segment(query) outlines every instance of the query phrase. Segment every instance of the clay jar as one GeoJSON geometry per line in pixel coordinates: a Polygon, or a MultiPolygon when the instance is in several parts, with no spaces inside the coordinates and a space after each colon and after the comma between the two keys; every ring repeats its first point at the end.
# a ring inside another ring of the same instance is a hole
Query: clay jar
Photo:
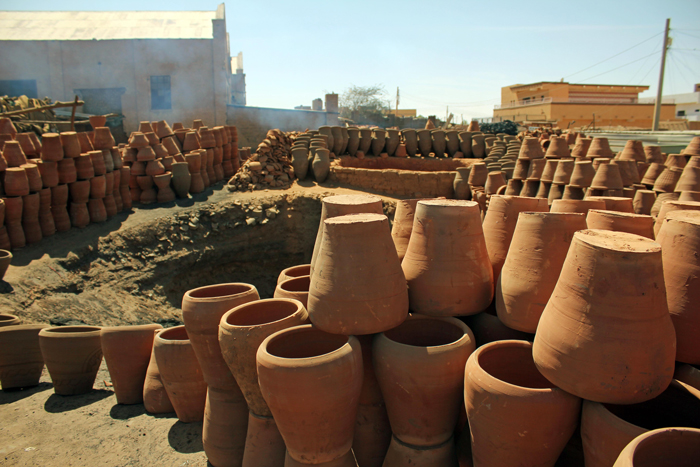
{"type": "Polygon", "coordinates": [[[464,200],[471,200],[471,188],[469,181],[471,175],[472,167],[458,167],[456,170],[456,174],[453,183],[453,190],[455,199],[464,200]]]}
{"type": "Polygon", "coordinates": [[[242,465],[244,454],[245,443],[248,426],[248,410],[245,402],[238,393],[209,386],[207,392],[204,413],[204,419],[202,431],[202,442],[204,450],[210,464],[217,467],[237,467],[242,465]]]}
{"type": "Polygon", "coordinates": [[[381,129],[373,129],[373,136],[372,140],[371,149],[373,155],[379,157],[384,150],[387,140],[386,135],[386,131],[381,129]]]}
{"type": "Polygon", "coordinates": [[[308,305],[308,297],[310,285],[310,276],[301,276],[301,277],[289,279],[277,285],[274,294],[274,298],[285,298],[298,300],[306,308],[308,305]]]}
{"type": "Polygon", "coordinates": [[[261,392],[272,413],[292,459],[303,464],[319,464],[336,460],[346,456],[351,449],[356,416],[362,384],[363,363],[360,344],[356,337],[326,333],[310,325],[302,325],[279,331],[266,338],[260,346],[257,353],[258,376],[261,392]]]}
{"type": "Polygon", "coordinates": [[[92,390],[96,375],[102,360],[102,351],[100,341],[100,328],[91,326],[68,326],[46,328],[39,331],[39,341],[41,352],[54,387],[54,392],[59,395],[74,395],[87,393],[92,390]]]}
{"type": "Polygon", "coordinates": [[[424,157],[428,157],[430,153],[432,148],[432,144],[431,131],[427,129],[422,130],[417,130],[417,139],[418,147],[420,154],[424,157]]]}
{"type": "Polygon", "coordinates": [[[182,310],[183,320],[193,348],[204,374],[204,378],[208,385],[220,389],[226,389],[238,392],[238,386],[222,356],[218,340],[219,324],[223,315],[229,310],[245,303],[251,302],[259,299],[258,290],[252,285],[243,283],[225,283],[202,287],[190,290],[184,294],[182,302],[182,310]]]}
{"type": "Polygon", "coordinates": [[[604,201],[606,210],[613,211],[633,213],[634,212],[632,198],[609,196],[587,196],[586,199],[589,200],[600,200],[604,201]]]}
{"type": "Polygon", "coordinates": [[[432,147],[435,157],[445,157],[445,153],[447,145],[446,136],[445,131],[441,130],[431,130],[432,142],[432,147]]]}
{"type": "Polygon", "coordinates": [[[330,166],[329,149],[319,148],[315,151],[315,155],[312,162],[312,171],[313,171],[315,180],[319,183],[323,183],[328,176],[330,170],[330,166]]]}
{"type": "Polygon", "coordinates": [[[415,212],[417,204],[420,199],[410,199],[408,200],[397,200],[393,223],[392,226],[391,235],[398,254],[399,261],[403,260],[407,249],[413,226],[415,212]]]}
{"type": "Polygon", "coordinates": [[[490,201],[489,208],[484,218],[483,229],[488,255],[493,268],[493,280],[497,281],[504,263],[516,225],[519,213],[525,211],[546,211],[547,203],[543,203],[537,198],[503,195],[493,195],[490,201]]]}
{"type": "Polygon", "coordinates": [[[402,129],[401,132],[406,149],[407,154],[411,157],[415,157],[417,153],[418,149],[418,142],[416,130],[412,129],[402,129]]]}
{"type": "Polygon", "coordinates": [[[539,373],[533,361],[532,344],[526,341],[506,340],[484,345],[471,355],[466,366],[464,385],[464,399],[471,432],[474,467],[537,466],[553,466],[577,427],[581,400],[553,385],[539,373]]]}
{"type": "Polygon", "coordinates": [[[417,205],[412,232],[402,266],[409,289],[409,306],[413,312],[434,316],[472,315],[487,308],[493,297],[494,282],[481,224],[479,207],[475,201],[439,200],[420,200],[417,205]]]}
{"type": "Polygon", "coordinates": [[[294,172],[296,176],[299,180],[305,179],[308,171],[309,162],[308,157],[308,150],[304,147],[300,147],[292,149],[292,165],[294,168],[294,172]]]}
{"type": "Polygon", "coordinates": [[[20,167],[10,167],[5,170],[4,184],[3,184],[5,192],[7,196],[27,196],[30,192],[30,187],[26,171],[20,167]]]}
{"type": "Polygon", "coordinates": [[[324,221],[325,227],[321,246],[316,265],[312,272],[308,303],[308,310],[311,321],[319,329],[338,334],[370,334],[391,329],[405,320],[408,312],[408,294],[405,278],[390,233],[387,217],[382,214],[364,213],[330,218],[324,221]]]}
{"type": "Polygon", "coordinates": [[[662,248],[662,253],[667,297],[670,314],[676,330],[677,346],[676,360],[682,362],[698,365],[700,361],[700,309],[697,305],[700,298],[700,262],[696,254],[700,248],[700,211],[674,211],[667,214],[657,239],[662,248]]]}
{"type": "Polygon", "coordinates": [[[558,199],[552,201],[550,212],[555,213],[576,213],[587,214],[590,209],[605,209],[606,207],[605,202],[601,200],[583,199],[585,200],[568,200],[558,199]]]}
{"type": "Polygon", "coordinates": [[[40,347],[38,334],[41,330],[50,327],[46,325],[22,325],[4,326],[0,325],[0,382],[3,390],[29,387],[38,385],[41,374],[44,367],[44,362],[40,347]]]}
{"type": "Polygon", "coordinates": [[[616,461],[613,467],[695,467],[700,460],[700,430],[688,428],[667,428],[652,431],[636,438],[624,449],[616,461]]]}
{"type": "Polygon", "coordinates": [[[584,400],[581,421],[581,435],[584,458],[587,467],[611,467],[625,446],[636,437],[653,429],[678,426],[700,428],[700,391],[675,379],[665,392],[652,400],[638,404],[626,405],[602,404],[584,400]]]}
{"type": "Polygon", "coordinates": [[[535,333],[541,315],[557,282],[573,236],[576,231],[586,229],[586,215],[575,213],[547,213],[521,212],[519,217],[504,265],[496,287],[495,302],[499,319],[507,326],[523,332],[535,333]]]}
{"type": "Polygon", "coordinates": [[[668,309],[664,284],[660,244],[630,233],[595,230],[583,230],[575,233],[557,284],[539,322],[534,344],[534,360],[541,373],[554,384],[568,392],[588,400],[610,403],[636,403],[651,399],[664,391],[672,379],[675,353],[675,334],[668,309]]]}
{"type": "MultiPolygon", "coordinates": [[[[6,250],[0,249],[0,280],[2,280],[5,274],[11,263],[13,256],[11,252],[6,250]]],[[[4,203],[0,198],[0,206],[2,206],[3,216],[4,218],[4,203]]]]}
{"type": "Polygon", "coordinates": [[[176,326],[159,332],[156,336],[153,350],[160,375],[170,400],[180,421],[184,423],[202,421],[204,417],[204,410],[207,388],[207,384],[204,380],[202,372],[184,326],[176,326]]]}
{"type": "Polygon", "coordinates": [[[174,190],[179,198],[186,199],[190,190],[192,177],[191,176],[187,162],[174,162],[172,165],[172,181],[174,190]]]}
{"type": "Polygon", "coordinates": [[[5,314],[0,314],[0,327],[13,326],[19,325],[20,324],[20,320],[17,316],[13,315],[5,314]]]}
{"type": "MultiPolygon", "coordinates": [[[[154,352],[151,350],[150,360],[147,369],[143,389],[143,401],[146,411],[153,414],[157,414],[175,412],[161,378],[154,352]]],[[[154,338],[161,330],[154,330],[154,338]]]]}
{"type": "Polygon", "coordinates": [[[642,236],[654,240],[654,235],[653,230],[654,224],[654,220],[651,216],[631,213],[624,213],[620,212],[595,209],[591,209],[586,218],[587,228],[592,229],[596,229],[626,232],[642,236]]]}
{"type": "Polygon", "coordinates": [[[414,315],[399,326],[376,336],[372,347],[374,368],[386,406],[393,434],[402,442],[415,446],[428,447],[437,446],[450,439],[456,426],[463,393],[464,365],[476,346],[472,332],[463,322],[451,317],[443,318],[414,315]]]}
{"type": "Polygon", "coordinates": [[[144,382],[152,351],[155,331],[163,328],[158,324],[106,327],[101,329],[101,340],[102,350],[111,378],[118,404],[135,404],[143,402],[144,382]]]}
{"type": "Polygon", "coordinates": [[[302,265],[298,265],[287,268],[282,271],[279,275],[277,280],[277,284],[293,278],[310,275],[310,264],[306,264],[302,265]]]}
{"type": "Polygon", "coordinates": [[[682,210],[687,211],[700,211],[700,202],[688,201],[682,201],[670,200],[662,203],[657,215],[653,230],[655,236],[659,234],[660,229],[663,224],[665,219],[670,212],[682,210]]]}

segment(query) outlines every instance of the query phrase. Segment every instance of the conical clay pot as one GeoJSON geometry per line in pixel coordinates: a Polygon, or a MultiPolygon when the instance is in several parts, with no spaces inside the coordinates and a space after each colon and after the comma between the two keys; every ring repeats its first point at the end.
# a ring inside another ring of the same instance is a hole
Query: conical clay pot
{"type": "MultiPolygon", "coordinates": [[[[169,413],[174,412],[174,409],[162,381],[155,356],[152,350],[146,373],[143,390],[143,401],[146,411],[153,414],[169,413]]],[[[159,330],[154,330],[154,337],[161,331],[159,330]]]]}
{"type": "Polygon", "coordinates": [[[396,209],[392,226],[391,234],[400,262],[404,258],[408,245],[412,230],[417,203],[421,199],[410,199],[408,200],[397,200],[396,209]]]}
{"type": "Polygon", "coordinates": [[[495,302],[499,319],[506,325],[514,329],[530,333],[535,333],[539,319],[553,291],[558,279],[572,239],[575,232],[586,228],[586,219],[583,214],[573,213],[544,213],[522,212],[519,216],[507,257],[496,287],[495,302]]]}
{"type": "Polygon", "coordinates": [[[31,325],[0,326],[0,382],[3,390],[24,388],[38,385],[41,374],[44,367],[44,362],[40,347],[38,334],[41,330],[50,327],[46,325],[31,325]]]}
{"type": "Polygon", "coordinates": [[[539,370],[549,380],[567,392],[589,400],[608,403],[636,403],[651,399],[664,391],[672,379],[676,349],[675,334],[668,309],[664,284],[660,245],[648,239],[629,233],[595,230],[582,230],[575,234],[559,279],[539,322],[534,344],[534,359],[539,370]]]}
{"type": "Polygon", "coordinates": [[[312,164],[312,168],[315,180],[319,183],[323,183],[328,176],[330,168],[330,162],[329,153],[328,149],[319,148],[315,151],[315,155],[312,164]]]}
{"type": "Polygon", "coordinates": [[[516,465],[526,467],[553,466],[577,427],[581,402],[579,398],[567,393],[553,385],[539,373],[533,361],[531,343],[517,340],[505,340],[484,345],[471,355],[466,366],[464,397],[471,432],[474,467],[502,467],[516,465]]]}
{"type": "Polygon", "coordinates": [[[249,413],[248,428],[243,456],[242,467],[276,467],[284,465],[285,459],[286,448],[282,437],[273,418],[259,416],[249,413]]]}
{"type": "Polygon", "coordinates": [[[329,218],[324,221],[325,226],[321,247],[311,278],[308,303],[310,321],[317,327],[327,332],[349,335],[381,332],[395,327],[406,319],[408,312],[408,292],[404,275],[390,233],[387,217],[382,214],[366,213],[329,218]]]}
{"type": "Polygon", "coordinates": [[[147,325],[107,327],[101,329],[101,342],[103,354],[109,370],[118,404],[137,404],[143,402],[144,384],[147,370],[151,357],[155,331],[162,329],[162,325],[156,324],[147,325]]]}
{"type": "Polygon", "coordinates": [[[588,213],[586,220],[588,229],[596,229],[626,232],[642,236],[650,239],[654,239],[653,226],[654,228],[654,220],[651,216],[631,213],[624,213],[620,212],[595,209],[591,209],[588,213]]]}
{"type": "Polygon", "coordinates": [[[217,389],[210,386],[207,390],[202,435],[202,443],[209,462],[213,467],[241,467],[244,454],[245,442],[248,425],[248,411],[246,402],[237,394],[230,391],[217,389]]]}
{"type": "Polygon", "coordinates": [[[362,384],[362,356],[359,341],[353,336],[345,336],[323,332],[310,325],[302,325],[282,330],[266,338],[257,351],[257,367],[261,392],[273,415],[291,458],[303,464],[320,464],[340,459],[351,451],[354,427],[362,384]]]}
{"type": "Polygon", "coordinates": [[[493,277],[481,223],[479,207],[476,202],[453,200],[423,200],[418,202],[411,236],[402,266],[408,284],[409,306],[413,312],[434,316],[452,316],[476,314],[487,308],[493,297],[493,277]]]}
{"type": "Polygon", "coordinates": [[[696,467],[700,461],[700,429],[684,428],[667,428],[652,431],[635,438],[622,452],[616,461],[613,467],[696,467]]]}
{"type": "Polygon", "coordinates": [[[471,200],[471,187],[469,181],[472,169],[468,167],[458,167],[456,170],[456,174],[453,183],[453,187],[454,195],[455,199],[464,200],[471,200]]]}
{"type": "Polygon", "coordinates": [[[100,341],[100,328],[89,326],[68,326],[42,329],[39,333],[39,340],[41,351],[52,381],[55,393],[61,395],[74,395],[87,393],[92,390],[96,375],[102,360],[102,351],[100,341]]]}

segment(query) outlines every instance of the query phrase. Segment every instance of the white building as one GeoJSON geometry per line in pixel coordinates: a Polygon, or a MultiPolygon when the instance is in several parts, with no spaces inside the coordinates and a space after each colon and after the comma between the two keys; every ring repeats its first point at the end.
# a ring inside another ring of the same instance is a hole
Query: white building
{"type": "Polygon", "coordinates": [[[672,99],[676,106],[676,118],[683,118],[690,121],[700,122],[700,84],[695,84],[695,92],[689,93],[670,95],[665,95],[663,99],[672,99]]]}
{"type": "Polygon", "coordinates": [[[0,95],[26,95],[30,97],[49,97],[54,100],[71,101],[76,94],[86,103],[79,112],[94,114],[119,113],[124,115],[124,128],[127,133],[136,130],[140,121],[154,121],[164,119],[171,123],[182,122],[187,126],[196,118],[202,118],[207,126],[225,125],[227,103],[245,104],[245,76],[242,69],[242,56],[231,59],[223,2],[216,11],[32,12],[0,11],[0,95]]]}

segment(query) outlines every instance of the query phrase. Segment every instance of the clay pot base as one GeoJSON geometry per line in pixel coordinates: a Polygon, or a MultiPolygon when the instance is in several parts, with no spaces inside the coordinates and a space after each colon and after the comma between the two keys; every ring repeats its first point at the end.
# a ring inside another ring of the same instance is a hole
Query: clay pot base
{"type": "Polygon", "coordinates": [[[359,467],[352,450],[340,458],[332,461],[316,464],[306,464],[299,462],[295,460],[286,452],[284,460],[284,467],[299,467],[303,466],[312,465],[315,467],[359,467]]]}
{"type": "Polygon", "coordinates": [[[281,466],[285,462],[286,452],[286,448],[282,437],[273,418],[259,416],[249,412],[248,427],[242,464],[242,467],[266,467],[281,466]]]}
{"type": "Polygon", "coordinates": [[[403,467],[407,466],[416,467],[458,467],[456,447],[453,438],[438,446],[426,447],[413,446],[402,442],[393,435],[382,467],[403,467]]]}

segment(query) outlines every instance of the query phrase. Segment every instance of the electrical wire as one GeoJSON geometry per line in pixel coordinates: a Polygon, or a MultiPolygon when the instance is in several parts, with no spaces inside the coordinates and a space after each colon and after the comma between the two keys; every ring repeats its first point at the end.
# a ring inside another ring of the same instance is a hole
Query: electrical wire
{"type": "Polygon", "coordinates": [[[692,34],[688,34],[687,32],[683,32],[683,30],[675,29],[673,29],[673,31],[678,32],[683,35],[688,36],[693,38],[698,39],[700,40],[700,36],[696,36],[692,34]]]}
{"type": "MultiPolygon", "coordinates": [[[[645,68],[650,57],[647,57],[642,64],[638,70],[630,79],[631,84],[632,83],[636,82],[635,81],[636,76],[645,68]]],[[[660,51],[663,44],[663,38],[661,38],[657,45],[653,50],[656,52],[660,51]]]]}
{"type": "Polygon", "coordinates": [[[654,55],[660,53],[660,51],[657,51],[645,56],[627,63],[604,72],[598,74],[580,81],[581,82],[587,81],[592,79],[598,77],[616,70],[627,66],[640,61],[646,58],[654,55]]]}

